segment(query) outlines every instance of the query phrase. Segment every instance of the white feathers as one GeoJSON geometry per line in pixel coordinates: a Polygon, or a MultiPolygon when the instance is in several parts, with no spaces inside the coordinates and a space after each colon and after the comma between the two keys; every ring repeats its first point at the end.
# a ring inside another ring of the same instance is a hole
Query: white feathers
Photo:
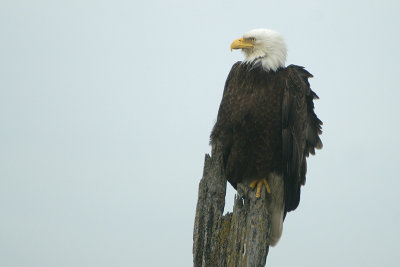
{"type": "Polygon", "coordinates": [[[271,216],[271,225],[270,242],[270,246],[274,246],[277,244],[281,237],[283,229],[283,210],[282,208],[281,212],[272,213],[271,216]]]}
{"type": "Polygon", "coordinates": [[[263,68],[267,71],[271,70],[275,71],[279,68],[285,66],[287,51],[286,45],[282,36],[277,32],[272,30],[266,29],[254,29],[244,34],[243,37],[245,39],[254,39],[254,46],[250,48],[245,48],[241,50],[246,54],[245,62],[249,62],[256,63],[261,62],[263,68]]]}
{"type": "Polygon", "coordinates": [[[268,196],[269,200],[268,207],[268,211],[270,212],[271,218],[270,246],[275,246],[278,242],[282,234],[283,228],[284,203],[284,186],[283,177],[278,175],[275,173],[271,173],[268,178],[268,183],[272,192],[268,196]]]}

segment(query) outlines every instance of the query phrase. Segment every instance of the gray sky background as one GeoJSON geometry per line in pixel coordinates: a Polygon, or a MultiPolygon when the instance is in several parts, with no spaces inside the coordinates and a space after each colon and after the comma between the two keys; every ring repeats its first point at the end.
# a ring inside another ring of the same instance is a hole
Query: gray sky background
{"type": "MultiPolygon", "coordinates": [[[[253,28],[269,28],[281,31],[288,45],[288,64],[304,65],[314,76],[310,84],[320,97],[316,104],[316,112],[324,122],[324,149],[309,161],[309,172],[299,208],[287,216],[282,239],[277,247],[271,249],[268,258],[269,266],[398,266],[400,211],[399,110],[398,106],[400,77],[399,1],[162,1],[35,1],[1,0],[0,8],[0,266],[192,266],[192,235],[198,186],[202,173],[204,154],[210,151],[208,144],[209,134],[215,120],[226,77],[233,63],[243,57],[238,51],[229,52],[230,42],[253,28]]],[[[227,197],[227,210],[232,209],[234,191],[230,188],[227,197]]]]}

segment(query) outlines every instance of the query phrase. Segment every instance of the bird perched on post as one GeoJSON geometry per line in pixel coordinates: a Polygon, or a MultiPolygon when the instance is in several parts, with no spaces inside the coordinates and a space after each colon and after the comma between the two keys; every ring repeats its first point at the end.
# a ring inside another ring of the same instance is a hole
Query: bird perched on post
{"type": "Polygon", "coordinates": [[[287,51],[285,43],[281,35],[276,31],[265,29],[255,29],[246,33],[240,38],[232,42],[231,49],[241,49],[245,55],[245,60],[234,64],[226,81],[222,100],[219,108],[217,120],[210,137],[212,145],[219,143],[222,148],[223,161],[226,178],[236,190],[238,183],[244,183],[256,190],[256,196],[260,198],[264,186],[268,202],[268,210],[271,216],[271,223],[270,245],[274,246],[280,239],[283,227],[283,221],[287,212],[297,209],[300,199],[300,187],[305,184],[307,167],[306,160],[310,153],[315,155],[315,149],[322,149],[322,143],[319,137],[322,123],[315,114],[313,100],[319,97],[311,90],[308,80],[312,75],[302,67],[294,65],[285,67],[287,51]]]}

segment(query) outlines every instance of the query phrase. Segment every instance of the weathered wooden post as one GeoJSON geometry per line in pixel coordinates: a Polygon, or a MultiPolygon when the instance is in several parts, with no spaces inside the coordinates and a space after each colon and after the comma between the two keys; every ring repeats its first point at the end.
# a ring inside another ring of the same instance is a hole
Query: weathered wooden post
{"type": "Polygon", "coordinates": [[[200,182],[194,229],[193,261],[195,267],[224,266],[243,266],[252,267],[265,266],[269,248],[269,239],[271,223],[265,196],[265,188],[261,197],[257,199],[253,190],[249,190],[248,186],[238,184],[238,191],[235,197],[233,213],[229,213],[223,216],[223,212],[225,203],[226,187],[227,182],[224,176],[221,151],[218,145],[213,149],[212,156],[206,154],[204,166],[203,176],[200,182]]]}

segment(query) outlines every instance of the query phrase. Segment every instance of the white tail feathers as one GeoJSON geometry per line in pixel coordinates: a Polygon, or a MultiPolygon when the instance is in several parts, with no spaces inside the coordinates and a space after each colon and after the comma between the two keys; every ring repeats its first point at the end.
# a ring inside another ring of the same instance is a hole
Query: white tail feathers
{"type": "Polygon", "coordinates": [[[270,242],[270,246],[275,246],[278,242],[279,241],[282,234],[283,228],[283,209],[282,212],[276,212],[271,214],[271,225],[270,242]]]}
{"type": "Polygon", "coordinates": [[[270,242],[270,246],[275,246],[278,242],[282,234],[283,228],[284,203],[284,184],[283,177],[278,175],[272,172],[269,176],[268,183],[271,190],[271,194],[267,195],[269,202],[268,207],[271,217],[271,223],[270,242]]]}

